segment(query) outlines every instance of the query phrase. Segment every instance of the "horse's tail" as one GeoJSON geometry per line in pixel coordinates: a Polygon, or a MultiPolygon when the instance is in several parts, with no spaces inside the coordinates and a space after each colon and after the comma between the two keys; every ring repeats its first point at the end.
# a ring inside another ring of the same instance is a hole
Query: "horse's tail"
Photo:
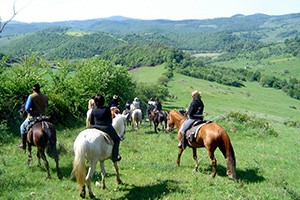
{"type": "Polygon", "coordinates": [[[222,153],[226,160],[227,168],[227,174],[230,178],[235,179],[236,179],[236,162],[234,150],[229,137],[225,130],[222,130],[221,138],[222,140],[221,146],[220,144],[219,147],[222,153]]]}
{"type": "Polygon", "coordinates": [[[75,153],[73,164],[73,169],[71,174],[76,176],[77,183],[81,188],[85,183],[86,174],[85,159],[85,150],[84,141],[77,143],[77,144],[74,148],[74,155],[75,153]]]}
{"type": "Polygon", "coordinates": [[[58,154],[59,154],[56,147],[57,140],[56,135],[56,130],[52,124],[50,122],[42,121],[42,128],[44,132],[45,135],[48,139],[47,143],[46,148],[45,150],[49,157],[56,159],[58,159],[58,154]]]}

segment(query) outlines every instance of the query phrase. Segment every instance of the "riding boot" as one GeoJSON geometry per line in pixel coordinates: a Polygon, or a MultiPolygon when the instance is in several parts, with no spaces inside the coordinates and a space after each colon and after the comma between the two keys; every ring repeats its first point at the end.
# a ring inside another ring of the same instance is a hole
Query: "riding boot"
{"type": "Polygon", "coordinates": [[[119,147],[120,141],[114,141],[114,143],[112,151],[112,161],[115,162],[119,161],[123,158],[120,156],[119,155],[119,147]]]}
{"type": "Polygon", "coordinates": [[[181,137],[182,135],[181,139],[180,143],[179,141],[178,148],[180,148],[185,149],[186,147],[185,141],[185,137],[183,133],[181,133],[181,137]]]}
{"type": "Polygon", "coordinates": [[[21,142],[18,146],[18,147],[23,149],[26,150],[26,146],[27,134],[23,134],[21,137],[21,142]]]}

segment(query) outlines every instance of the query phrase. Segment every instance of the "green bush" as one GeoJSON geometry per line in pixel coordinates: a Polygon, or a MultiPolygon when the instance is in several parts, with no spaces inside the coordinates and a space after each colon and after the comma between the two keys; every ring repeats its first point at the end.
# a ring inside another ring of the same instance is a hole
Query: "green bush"
{"type": "Polygon", "coordinates": [[[269,123],[264,121],[260,119],[258,119],[253,116],[249,116],[249,115],[237,112],[231,112],[226,116],[226,120],[229,121],[236,122],[241,125],[250,130],[255,129],[258,134],[265,135],[269,135],[277,137],[278,135],[278,134],[274,129],[269,126],[269,123]]]}

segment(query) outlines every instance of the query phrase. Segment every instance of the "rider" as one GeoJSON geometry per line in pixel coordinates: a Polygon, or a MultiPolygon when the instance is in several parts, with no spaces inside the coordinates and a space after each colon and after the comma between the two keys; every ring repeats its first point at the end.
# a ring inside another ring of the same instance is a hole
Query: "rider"
{"type": "Polygon", "coordinates": [[[118,96],[116,95],[114,95],[112,101],[111,99],[110,107],[109,105],[110,109],[117,108],[119,112],[120,103],[119,105],[119,103],[118,96]]]}
{"type": "Polygon", "coordinates": [[[132,110],[136,109],[140,109],[140,102],[138,98],[136,97],[135,97],[132,103],[132,110]]]}
{"type": "Polygon", "coordinates": [[[128,99],[125,104],[123,114],[127,115],[125,114],[130,113],[130,102],[128,99]]]}
{"type": "Polygon", "coordinates": [[[27,127],[32,120],[33,122],[34,118],[35,118],[42,115],[45,115],[46,111],[46,109],[48,106],[48,101],[46,95],[42,94],[40,91],[40,86],[37,82],[37,84],[34,84],[32,89],[33,91],[33,93],[29,95],[26,101],[24,109],[28,113],[26,118],[20,127],[21,139],[22,137],[21,142],[18,146],[20,148],[26,149],[26,140],[27,135],[26,131],[27,127]]]}
{"type": "Polygon", "coordinates": [[[94,95],[90,97],[92,98],[88,101],[88,110],[91,109],[95,108],[95,104],[94,100],[95,96],[94,95]]]}
{"type": "Polygon", "coordinates": [[[198,91],[194,91],[193,93],[192,91],[192,101],[187,112],[187,117],[188,117],[184,122],[179,130],[181,134],[181,140],[179,144],[178,143],[178,148],[180,148],[185,149],[186,145],[185,133],[188,128],[197,120],[202,120],[203,118],[204,105],[201,99],[201,95],[198,91]]]}
{"type": "Polygon", "coordinates": [[[108,107],[104,106],[105,100],[103,96],[99,94],[96,94],[94,101],[95,99],[96,108],[93,109],[91,113],[91,118],[90,125],[91,123],[91,128],[96,128],[106,133],[110,136],[114,143],[112,151],[112,162],[116,162],[121,160],[121,157],[119,155],[119,150],[120,138],[119,136],[112,125],[112,119],[110,110],[108,107]]]}
{"type": "Polygon", "coordinates": [[[153,110],[157,113],[161,111],[162,109],[162,105],[160,101],[159,102],[159,98],[156,98],[155,105],[155,109],[153,110]]]}

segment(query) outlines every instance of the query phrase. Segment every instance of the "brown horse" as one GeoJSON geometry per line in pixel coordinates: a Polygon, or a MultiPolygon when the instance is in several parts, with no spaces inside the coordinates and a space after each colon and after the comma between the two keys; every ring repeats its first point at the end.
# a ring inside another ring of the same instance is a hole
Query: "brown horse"
{"type": "Polygon", "coordinates": [[[115,107],[111,107],[110,109],[112,118],[115,118],[116,114],[120,114],[120,112],[119,108],[115,107]]]}
{"type": "MultiPolygon", "coordinates": [[[[236,164],[234,151],[232,146],[228,135],[224,129],[221,126],[214,122],[212,122],[204,125],[199,129],[195,136],[195,140],[192,141],[188,140],[188,146],[193,149],[193,156],[195,163],[195,167],[194,171],[197,171],[198,167],[197,152],[197,148],[205,147],[207,150],[212,163],[212,177],[215,177],[216,173],[216,169],[217,161],[214,155],[214,151],[215,151],[217,147],[219,148],[226,160],[227,168],[227,174],[231,179],[236,179],[236,164]]],[[[181,141],[181,135],[179,130],[181,126],[185,119],[180,113],[175,110],[171,110],[168,115],[167,130],[171,131],[175,125],[178,131],[178,140],[181,141]]],[[[180,159],[184,149],[179,148],[177,163],[178,167],[180,164],[180,159]]]]}
{"type": "Polygon", "coordinates": [[[31,164],[32,158],[31,152],[32,150],[32,146],[36,146],[37,150],[38,166],[42,166],[40,161],[41,157],[44,162],[47,172],[47,179],[51,178],[49,167],[49,164],[46,157],[45,152],[51,157],[55,160],[56,164],[57,175],[60,180],[62,177],[61,172],[59,166],[59,154],[57,149],[56,146],[57,139],[56,138],[56,132],[55,128],[52,123],[51,123],[47,121],[37,121],[29,130],[27,134],[28,156],[28,164],[31,164]]]}
{"type": "Polygon", "coordinates": [[[162,131],[165,131],[166,130],[167,122],[167,114],[168,116],[167,112],[162,110],[157,112],[157,111],[150,110],[149,113],[149,117],[150,121],[153,121],[154,126],[154,130],[156,134],[158,130],[159,132],[160,130],[161,129],[157,126],[161,125],[162,129],[162,131]]]}

